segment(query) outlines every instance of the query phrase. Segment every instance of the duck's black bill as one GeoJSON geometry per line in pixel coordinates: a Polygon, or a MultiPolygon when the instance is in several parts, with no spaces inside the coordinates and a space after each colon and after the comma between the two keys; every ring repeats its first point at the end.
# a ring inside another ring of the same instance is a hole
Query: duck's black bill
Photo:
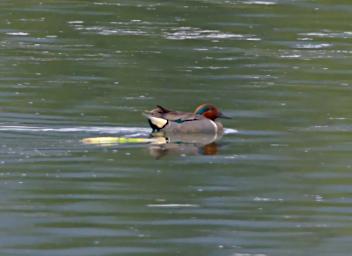
{"type": "Polygon", "coordinates": [[[221,113],[219,117],[225,119],[233,119],[231,117],[227,116],[222,113],[221,113]]]}

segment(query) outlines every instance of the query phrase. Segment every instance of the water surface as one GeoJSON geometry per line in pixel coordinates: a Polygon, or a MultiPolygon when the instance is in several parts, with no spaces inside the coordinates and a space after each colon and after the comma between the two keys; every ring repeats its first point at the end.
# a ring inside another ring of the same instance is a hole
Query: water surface
{"type": "Polygon", "coordinates": [[[352,28],[349,22],[352,12],[350,1],[227,0],[158,1],[118,0],[86,1],[23,1],[3,0],[0,4],[0,139],[0,254],[5,255],[229,255],[235,256],[318,255],[348,255],[352,248],[350,242],[352,234],[351,165],[351,79],[350,70],[352,28]],[[107,136],[148,137],[149,130],[141,112],[158,104],[171,108],[190,111],[202,102],[212,102],[233,119],[223,121],[228,131],[221,140],[208,147],[189,145],[181,150],[170,149],[157,156],[149,144],[85,145],[79,141],[87,137],[107,136]]]}

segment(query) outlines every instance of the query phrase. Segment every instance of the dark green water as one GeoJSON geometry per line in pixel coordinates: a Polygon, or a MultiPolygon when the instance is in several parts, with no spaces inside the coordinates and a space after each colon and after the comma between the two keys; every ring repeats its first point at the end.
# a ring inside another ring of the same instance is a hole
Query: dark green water
{"type": "Polygon", "coordinates": [[[352,248],[352,141],[352,81],[351,68],[352,48],[351,1],[221,0],[159,1],[155,0],[64,0],[1,0],[0,8],[0,255],[85,255],[212,255],[216,256],[349,255],[352,248]],[[82,145],[80,138],[103,136],[148,136],[147,123],[141,112],[158,104],[174,109],[191,111],[202,102],[212,102],[233,119],[223,121],[227,132],[219,143],[206,148],[195,145],[181,145],[155,156],[155,146],[130,144],[107,146],[82,145]]]}

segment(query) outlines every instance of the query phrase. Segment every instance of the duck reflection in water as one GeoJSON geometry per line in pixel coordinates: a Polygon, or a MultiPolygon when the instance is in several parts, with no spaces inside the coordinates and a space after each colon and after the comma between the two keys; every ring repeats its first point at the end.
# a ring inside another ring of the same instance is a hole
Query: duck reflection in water
{"type": "Polygon", "coordinates": [[[215,119],[219,118],[228,118],[217,108],[210,104],[203,104],[198,106],[194,112],[188,112],[172,111],[160,106],[150,111],[145,111],[144,115],[146,116],[150,125],[153,130],[152,137],[156,139],[156,143],[152,143],[149,148],[150,154],[156,158],[162,157],[168,154],[176,154],[195,155],[199,154],[208,155],[215,155],[218,151],[218,146],[216,142],[220,140],[223,134],[223,125],[215,119]]]}
{"type": "Polygon", "coordinates": [[[215,136],[208,134],[191,134],[193,135],[185,134],[179,134],[177,135],[173,134],[155,133],[151,135],[158,138],[158,143],[151,143],[149,147],[149,151],[150,155],[158,159],[167,155],[216,155],[218,152],[218,148],[219,146],[217,142],[222,138],[222,134],[218,134],[215,136]]]}

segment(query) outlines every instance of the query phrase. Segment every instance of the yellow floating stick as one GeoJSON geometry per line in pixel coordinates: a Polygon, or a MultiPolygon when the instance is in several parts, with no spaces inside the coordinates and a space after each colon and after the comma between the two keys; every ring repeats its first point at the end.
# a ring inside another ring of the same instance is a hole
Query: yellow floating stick
{"type": "Polygon", "coordinates": [[[82,143],[87,144],[120,144],[139,143],[143,143],[160,144],[164,144],[166,143],[166,139],[162,137],[148,138],[137,138],[119,137],[93,137],[89,138],[85,138],[81,140],[82,143]]]}

